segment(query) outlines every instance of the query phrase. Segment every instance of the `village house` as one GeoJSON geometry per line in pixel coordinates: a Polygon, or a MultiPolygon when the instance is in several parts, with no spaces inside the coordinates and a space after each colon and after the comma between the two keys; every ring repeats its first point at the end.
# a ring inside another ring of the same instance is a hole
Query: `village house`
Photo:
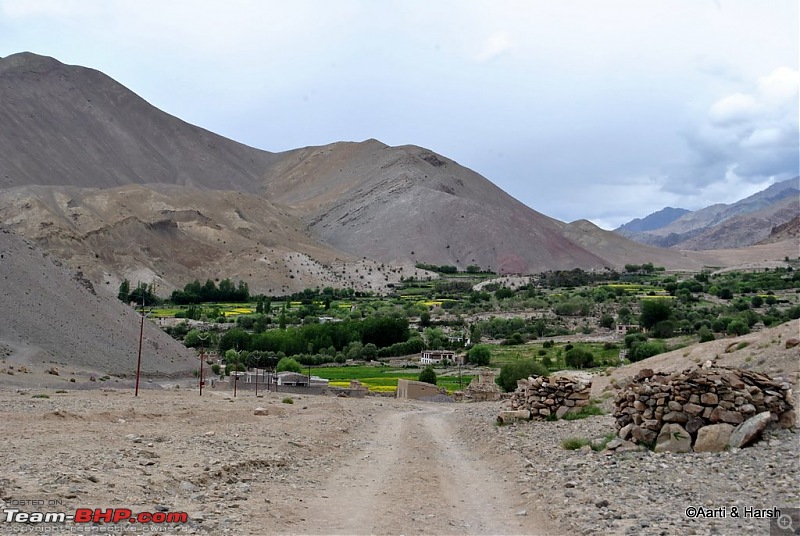
{"type": "Polygon", "coordinates": [[[424,350],[421,354],[420,363],[424,365],[435,365],[440,364],[444,361],[451,363],[455,363],[455,352],[447,350],[424,350]]]}

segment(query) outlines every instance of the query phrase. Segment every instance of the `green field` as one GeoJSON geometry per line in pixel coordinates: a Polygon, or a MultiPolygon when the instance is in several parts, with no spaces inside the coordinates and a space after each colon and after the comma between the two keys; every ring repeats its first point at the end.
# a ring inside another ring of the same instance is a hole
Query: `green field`
{"type": "MultiPolygon", "coordinates": [[[[365,366],[325,367],[312,368],[311,374],[336,382],[348,382],[352,380],[358,380],[372,390],[384,392],[390,388],[396,388],[398,379],[418,380],[419,373],[410,372],[406,369],[400,369],[391,367],[365,366]]],[[[459,389],[459,377],[455,376],[442,377],[441,373],[454,369],[435,369],[438,377],[437,385],[445,388],[450,392],[459,389]]],[[[462,374],[462,386],[466,387],[472,379],[471,375],[462,374]]]]}

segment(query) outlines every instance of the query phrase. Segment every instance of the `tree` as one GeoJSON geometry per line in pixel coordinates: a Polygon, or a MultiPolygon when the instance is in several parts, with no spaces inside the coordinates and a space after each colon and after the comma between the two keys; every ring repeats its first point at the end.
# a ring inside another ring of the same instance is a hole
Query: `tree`
{"type": "Polygon", "coordinates": [[[707,342],[715,340],[714,334],[711,331],[708,326],[703,325],[698,332],[699,338],[699,342],[707,342]]]}
{"type": "Polygon", "coordinates": [[[580,369],[594,366],[594,355],[588,350],[581,348],[573,348],[566,352],[565,363],[567,366],[580,369]]]}
{"type": "Polygon", "coordinates": [[[125,303],[129,303],[130,293],[130,283],[128,279],[124,279],[119,287],[118,295],[118,299],[125,303]]]}
{"type": "Polygon", "coordinates": [[[520,359],[506,364],[501,367],[501,371],[495,381],[505,392],[511,392],[515,390],[517,386],[517,381],[532,376],[546,376],[550,373],[545,366],[537,361],[532,359],[520,359]]]}
{"type": "Polygon", "coordinates": [[[422,370],[419,376],[419,381],[435,385],[437,384],[437,377],[435,372],[431,366],[427,366],[426,368],[422,370]]]}
{"type": "Polygon", "coordinates": [[[646,299],[642,301],[641,307],[640,322],[645,329],[650,329],[658,323],[669,319],[672,312],[671,305],[667,299],[646,299]]]}
{"type": "Polygon", "coordinates": [[[488,345],[475,345],[467,352],[467,358],[469,363],[479,366],[487,366],[490,364],[491,354],[490,349],[488,345]]]}
{"type": "Polygon", "coordinates": [[[284,357],[279,360],[276,367],[276,372],[290,371],[291,372],[302,373],[303,369],[299,362],[293,358],[288,357],[284,357]]]}

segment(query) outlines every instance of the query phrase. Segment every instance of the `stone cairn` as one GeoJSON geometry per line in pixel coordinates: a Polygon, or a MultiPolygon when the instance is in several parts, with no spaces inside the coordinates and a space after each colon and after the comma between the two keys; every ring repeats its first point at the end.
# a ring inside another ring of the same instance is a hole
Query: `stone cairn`
{"type": "Polygon", "coordinates": [[[546,418],[552,415],[560,419],[570,412],[576,412],[590,403],[591,380],[564,375],[551,377],[539,376],[518,380],[517,388],[510,398],[510,405],[513,410],[529,410],[532,417],[546,418]]]}
{"type": "Polygon", "coordinates": [[[714,367],[709,360],[705,365],[670,374],[654,373],[652,369],[644,369],[637,374],[630,385],[620,391],[615,400],[615,416],[619,439],[614,444],[628,443],[631,448],[637,443],[655,446],[655,451],[696,452],[720,451],[730,447],[742,447],[754,441],[769,424],[774,423],[786,428],[794,427],[796,421],[791,384],[774,380],[768,376],[750,370],[714,367]]]}
{"type": "Polygon", "coordinates": [[[501,399],[501,391],[495,380],[495,373],[492,371],[480,371],[478,376],[473,378],[471,382],[467,388],[465,393],[467,398],[476,401],[493,401],[501,399]]]}

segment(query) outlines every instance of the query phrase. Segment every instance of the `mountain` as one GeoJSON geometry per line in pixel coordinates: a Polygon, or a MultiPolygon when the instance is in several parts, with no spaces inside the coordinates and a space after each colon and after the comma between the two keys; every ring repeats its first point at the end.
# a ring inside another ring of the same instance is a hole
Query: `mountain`
{"type": "Polygon", "coordinates": [[[276,157],[270,153],[245,146],[184,122],[159,110],[105,74],[89,68],[65,65],[52,58],[29,53],[18,53],[0,60],[0,188],[30,185],[74,186],[104,188],[130,184],[165,183],[205,188],[256,192],[260,189],[264,169],[276,157]]]}
{"type": "Polygon", "coordinates": [[[619,227],[615,231],[624,236],[631,236],[635,234],[655,230],[666,226],[690,211],[681,208],[665,207],[665,208],[649,215],[644,218],[637,218],[619,227]]]}
{"type": "MultiPolygon", "coordinates": [[[[4,311],[0,329],[0,353],[4,375],[8,366],[23,367],[33,371],[57,367],[63,380],[74,372],[79,377],[91,374],[132,374],[136,371],[141,317],[132,309],[107,293],[97,292],[94,286],[82,273],[71,270],[62,262],[4,227],[0,226],[0,279],[3,289],[0,293],[0,309],[4,311]]],[[[150,322],[145,322],[142,358],[142,371],[147,376],[161,376],[192,371],[197,365],[196,357],[180,343],[174,340],[150,322]]],[[[21,377],[3,379],[21,381],[21,377]]],[[[18,371],[15,376],[25,376],[18,371]]]]}
{"type": "Polygon", "coordinates": [[[527,207],[478,174],[441,155],[414,145],[391,147],[376,140],[344,142],[277,153],[255,149],[221,137],[162,112],[104,74],[88,68],[65,65],[52,58],[22,52],[0,60],[0,222],[78,269],[102,291],[115,294],[120,281],[155,283],[162,296],[194,279],[242,279],[254,291],[278,295],[318,286],[345,286],[381,292],[403,277],[434,275],[414,268],[415,263],[455,265],[463,269],[470,265],[505,273],[531,273],[555,269],[618,267],[627,262],[656,262],[670,269],[709,264],[708,258],[651,248],[617,236],[617,240],[593,226],[563,223],[527,207]]]}
{"type": "Polygon", "coordinates": [[[688,212],[664,225],[646,230],[636,230],[635,220],[618,228],[615,232],[644,244],[675,249],[706,250],[747,247],[758,243],[768,237],[773,228],[789,221],[800,212],[800,190],[798,186],[799,176],[772,185],[764,190],[730,205],[724,204],[715,204],[696,211],[688,212]]]}

